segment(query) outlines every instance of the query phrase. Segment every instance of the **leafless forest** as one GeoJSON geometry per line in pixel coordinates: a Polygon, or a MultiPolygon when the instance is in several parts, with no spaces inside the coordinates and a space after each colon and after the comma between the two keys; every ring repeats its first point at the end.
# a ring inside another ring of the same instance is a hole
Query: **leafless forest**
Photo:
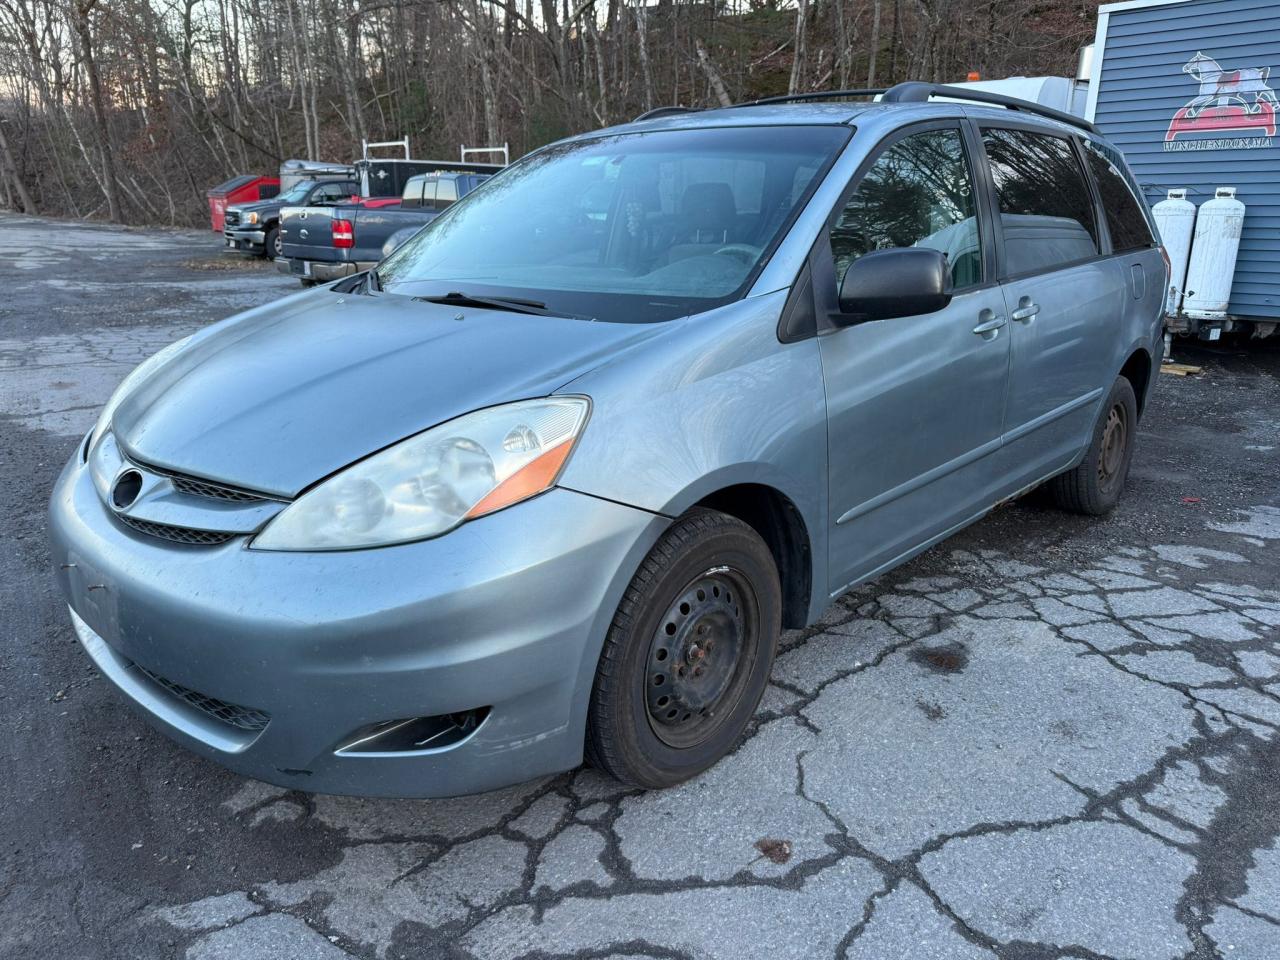
{"type": "Polygon", "coordinates": [[[1071,72],[1076,49],[1092,37],[1096,0],[403,0],[0,0],[0,205],[31,212],[147,224],[207,224],[206,189],[240,172],[271,172],[285,157],[351,161],[361,141],[410,137],[416,157],[456,157],[459,145],[511,144],[512,157],[564,135],[627,120],[646,109],[664,104],[709,105],[814,89],[882,86],[905,78],[958,81],[973,69],[988,77],[1071,72]]]}

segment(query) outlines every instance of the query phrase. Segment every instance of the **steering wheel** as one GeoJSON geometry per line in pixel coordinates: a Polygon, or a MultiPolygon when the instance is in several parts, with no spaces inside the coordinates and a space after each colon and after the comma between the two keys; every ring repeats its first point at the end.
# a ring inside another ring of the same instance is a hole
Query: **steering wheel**
{"type": "Polygon", "coordinates": [[[734,243],[720,247],[714,251],[714,255],[724,255],[738,258],[748,265],[752,265],[762,252],[762,248],[744,243],[734,243]]]}

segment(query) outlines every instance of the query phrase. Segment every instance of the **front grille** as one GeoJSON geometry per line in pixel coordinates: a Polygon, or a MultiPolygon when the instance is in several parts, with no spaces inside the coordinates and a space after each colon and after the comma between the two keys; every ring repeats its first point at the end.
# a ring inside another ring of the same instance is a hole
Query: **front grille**
{"type": "Polygon", "coordinates": [[[174,475],[168,475],[175,489],[190,495],[233,502],[259,502],[266,499],[256,494],[210,482],[189,477],[174,475]]]}
{"type": "Polygon", "coordinates": [[[117,518],[130,527],[144,534],[180,543],[199,545],[216,545],[225,543],[233,538],[235,534],[223,532],[202,530],[152,522],[121,514],[116,514],[117,518]]]}
{"type": "Polygon", "coordinates": [[[226,211],[224,218],[224,226],[237,226],[240,221],[240,215],[238,211],[226,211]]]}
{"type": "Polygon", "coordinates": [[[241,730],[255,732],[263,730],[269,723],[270,715],[263,711],[231,703],[211,697],[167,679],[135,663],[134,665],[140,672],[177,699],[217,720],[241,730]]]}
{"type": "Polygon", "coordinates": [[[189,495],[231,502],[245,503],[262,502],[273,498],[252,491],[192,476],[174,472],[162,467],[152,465],[131,457],[129,461],[142,470],[167,478],[178,491],[189,495]]]}

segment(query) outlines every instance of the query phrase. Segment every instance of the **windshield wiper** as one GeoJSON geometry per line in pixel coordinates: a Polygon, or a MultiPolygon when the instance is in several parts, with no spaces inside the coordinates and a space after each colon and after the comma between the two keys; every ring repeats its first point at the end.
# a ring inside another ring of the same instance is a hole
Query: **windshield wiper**
{"type": "Polygon", "coordinates": [[[478,296],[459,291],[452,291],[446,294],[438,296],[419,296],[411,299],[420,301],[458,307],[475,307],[534,315],[564,317],[572,319],[592,319],[549,309],[546,304],[540,301],[518,298],[478,296]]]}
{"type": "Polygon", "coordinates": [[[366,274],[366,287],[369,292],[381,292],[381,283],[376,268],[370,268],[366,274]]]}

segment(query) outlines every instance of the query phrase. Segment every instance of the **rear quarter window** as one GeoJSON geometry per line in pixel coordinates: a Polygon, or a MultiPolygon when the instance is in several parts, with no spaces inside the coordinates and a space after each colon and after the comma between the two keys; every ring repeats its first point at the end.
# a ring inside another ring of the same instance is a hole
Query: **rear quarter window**
{"type": "Polygon", "coordinates": [[[1090,170],[1098,187],[1113,248],[1117,252],[1152,246],[1154,241],[1148,221],[1124,171],[1123,162],[1115,148],[1103,143],[1085,140],[1085,153],[1090,170]]]}

